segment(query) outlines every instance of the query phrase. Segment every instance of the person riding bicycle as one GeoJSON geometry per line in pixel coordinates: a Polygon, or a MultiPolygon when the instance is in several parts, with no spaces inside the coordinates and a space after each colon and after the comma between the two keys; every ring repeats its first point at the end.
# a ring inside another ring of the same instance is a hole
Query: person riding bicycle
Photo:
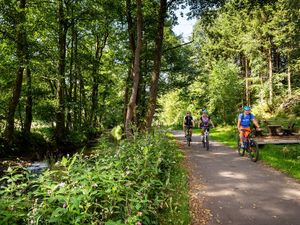
{"type": "Polygon", "coordinates": [[[214,125],[209,115],[208,116],[208,112],[205,108],[203,111],[202,109],[202,114],[199,119],[199,123],[198,127],[202,130],[201,133],[202,133],[202,137],[203,137],[205,129],[209,129],[209,125],[211,124],[213,128],[214,126],[214,125]]]}
{"type": "Polygon", "coordinates": [[[186,137],[187,133],[187,130],[190,129],[190,134],[192,138],[192,129],[191,129],[194,125],[194,121],[190,111],[187,111],[187,112],[183,120],[183,130],[185,134],[186,137]]]}
{"type": "Polygon", "coordinates": [[[238,130],[239,130],[240,144],[242,148],[244,147],[243,144],[243,137],[245,134],[246,138],[251,132],[250,125],[251,125],[251,121],[253,122],[257,129],[258,130],[260,130],[260,127],[255,117],[251,112],[251,108],[248,106],[244,106],[243,109],[243,113],[239,114],[237,126],[238,130]]]}

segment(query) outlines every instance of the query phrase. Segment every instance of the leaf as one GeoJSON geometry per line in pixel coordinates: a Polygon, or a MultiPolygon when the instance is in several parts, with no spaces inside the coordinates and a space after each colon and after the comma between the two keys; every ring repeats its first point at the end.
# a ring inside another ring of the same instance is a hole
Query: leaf
{"type": "Polygon", "coordinates": [[[121,220],[115,221],[110,220],[104,224],[107,225],[126,225],[120,221],[121,220]]]}

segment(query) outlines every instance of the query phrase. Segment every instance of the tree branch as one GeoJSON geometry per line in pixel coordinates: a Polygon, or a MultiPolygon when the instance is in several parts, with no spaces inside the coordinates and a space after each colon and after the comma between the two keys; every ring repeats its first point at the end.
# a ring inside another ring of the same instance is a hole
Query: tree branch
{"type": "Polygon", "coordinates": [[[180,45],[175,46],[170,48],[165,49],[163,52],[164,53],[170,50],[171,50],[182,47],[183,46],[191,44],[191,43],[195,41],[193,40],[188,42],[187,42],[180,45]]]}

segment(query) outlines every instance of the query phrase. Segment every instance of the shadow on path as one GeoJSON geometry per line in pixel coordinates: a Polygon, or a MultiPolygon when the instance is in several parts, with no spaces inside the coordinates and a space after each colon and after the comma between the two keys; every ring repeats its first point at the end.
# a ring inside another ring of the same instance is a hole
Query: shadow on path
{"type": "MultiPolygon", "coordinates": [[[[194,183],[192,187],[201,187],[191,191],[193,198],[197,198],[210,213],[211,217],[207,224],[211,225],[218,224],[249,225],[300,225],[300,184],[293,179],[273,169],[266,166],[259,162],[255,163],[250,161],[248,157],[240,157],[237,152],[219,143],[212,141],[210,151],[206,151],[201,145],[199,136],[194,136],[190,147],[187,146],[182,132],[174,131],[174,135],[185,151],[190,170],[190,174],[194,183]]],[[[198,220],[192,224],[206,224],[198,220]]]]}

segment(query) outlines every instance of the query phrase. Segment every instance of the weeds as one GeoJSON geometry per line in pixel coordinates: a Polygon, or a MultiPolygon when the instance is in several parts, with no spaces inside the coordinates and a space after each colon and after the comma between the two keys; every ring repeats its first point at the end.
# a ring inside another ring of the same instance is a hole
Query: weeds
{"type": "MultiPolygon", "coordinates": [[[[1,224],[139,224],[174,224],[175,220],[171,222],[163,219],[161,215],[177,215],[181,206],[187,208],[187,198],[180,198],[178,194],[187,187],[185,182],[186,176],[180,167],[181,153],[172,141],[164,135],[159,134],[136,137],[135,141],[122,140],[119,145],[114,145],[103,139],[93,152],[88,155],[76,154],[71,157],[64,157],[51,168],[33,180],[28,171],[14,171],[9,169],[4,177],[0,180],[1,184],[0,217],[1,224]]],[[[188,217],[182,219],[178,218],[181,224],[188,224],[188,217]]]]}

